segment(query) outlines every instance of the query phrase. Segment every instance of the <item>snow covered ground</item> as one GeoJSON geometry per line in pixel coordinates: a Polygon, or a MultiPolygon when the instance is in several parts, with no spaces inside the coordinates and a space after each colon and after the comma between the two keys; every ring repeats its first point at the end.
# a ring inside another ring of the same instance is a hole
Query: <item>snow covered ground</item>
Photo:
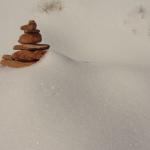
{"type": "Polygon", "coordinates": [[[44,42],[52,45],[51,50],[43,60],[31,67],[20,69],[0,68],[0,149],[3,150],[43,150],[47,150],[51,149],[56,150],[128,150],[150,150],[150,101],[150,69],[150,61],[149,56],[150,52],[150,18],[150,2],[143,0],[100,0],[95,0],[91,1],[87,0],[62,0],[62,10],[57,9],[46,13],[41,12],[41,1],[34,0],[30,1],[16,0],[12,1],[6,0],[1,0],[0,10],[1,24],[0,33],[1,49],[0,54],[11,52],[11,47],[17,42],[17,38],[21,33],[17,27],[22,24],[33,18],[39,23],[39,27],[43,34],[44,42]]]}

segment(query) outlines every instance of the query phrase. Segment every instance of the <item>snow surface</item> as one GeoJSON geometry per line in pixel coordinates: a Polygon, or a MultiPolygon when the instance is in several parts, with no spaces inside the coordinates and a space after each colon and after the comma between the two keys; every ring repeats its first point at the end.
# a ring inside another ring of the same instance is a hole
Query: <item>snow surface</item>
{"type": "Polygon", "coordinates": [[[1,0],[0,10],[1,24],[0,32],[1,50],[0,54],[10,52],[10,47],[15,43],[17,38],[22,33],[16,28],[31,18],[36,19],[43,34],[44,42],[52,45],[51,51],[38,63],[31,67],[20,69],[15,69],[0,67],[0,150],[47,150],[51,149],[56,150],[150,150],[150,91],[150,63],[149,59],[150,39],[149,32],[150,18],[150,2],[143,0],[91,0],[63,0],[63,11],[51,11],[47,14],[41,13],[38,8],[40,1],[34,0],[16,0],[12,1],[6,0],[1,0]]]}

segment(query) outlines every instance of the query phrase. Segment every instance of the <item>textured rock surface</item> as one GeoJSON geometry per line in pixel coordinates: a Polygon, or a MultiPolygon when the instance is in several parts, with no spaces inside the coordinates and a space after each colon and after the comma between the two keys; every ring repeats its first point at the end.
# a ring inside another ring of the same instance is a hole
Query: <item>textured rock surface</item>
{"type": "Polygon", "coordinates": [[[23,62],[11,60],[7,60],[3,59],[2,61],[1,59],[1,64],[4,66],[15,68],[20,68],[29,66],[37,62],[33,61],[35,62],[23,62]]]}
{"type": "Polygon", "coordinates": [[[12,59],[15,60],[23,62],[37,61],[38,60],[47,52],[45,51],[31,51],[25,50],[23,51],[18,51],[12,54],[12,59]]]}
{"type": "Polygon", "coordinates": [[[36,29],[37,27],[37,25],[35,21],[34,20],[30,20],[28,24],[26,25],[21,26],[21,30],[24,30],[25,33],[19,37],[19,41],[18,42],[22,44],[20,45],[16,45],[12,48],[15,50],[20,50],[16,52],[15,52],[11,55],[3,55],[1,62],[0,62],[2,66],[17,67],[15,68],[29,66],[38,61],[42,58],[47,51],[45,50],[49,49],[50,46],[47,44],[36,44],[42,41],[42,37],[40,33],[39,34],[40,30],[36,29]]]}
{"type": "Polygon", "coordinates": [[[22,44],[34,44],[38,43],[42,41],[42,37],[40,33],[34,33],[30,34],[32,33],[28,34],[30,33],[26,33],[22,35],[19,37],[19,38],[18,42],[22,44]]]}
{"type": "Polygon", "coordinates": [[[49,49],[49,45],[47,44],[24,44],[20,45],[16,45],[12,48],[15,50],[44,50],[49,49]]]}
{"type": "Polygon", "coordinates": [[[37,24],[36,23],[34,20],[30,20],[28,24],[26,25],[21,26],[21,28],[19,29],[30,32],[36,31],[37,24]]]}

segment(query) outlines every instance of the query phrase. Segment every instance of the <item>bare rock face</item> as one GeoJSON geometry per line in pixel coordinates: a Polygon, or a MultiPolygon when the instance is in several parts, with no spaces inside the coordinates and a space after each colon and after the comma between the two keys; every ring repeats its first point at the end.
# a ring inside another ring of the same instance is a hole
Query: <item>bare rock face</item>
{"type": "Polygon", "coordinates": [[[37,29],[37,25],[35,21],[34,20],[30,20],[27,25],[22,25],[20,29],[24,31],[24,35],[23,33],[19,38],[18,42],[22,44],[18,45],[16,45],[12,48],[15,50],[19,50],[10,55],[3,55],[2,59],[0,63],[4,66],[6,66],[16,68],[24,67],[29,66],[35,63],[41,59],[46,53],[50,46],[47,44],[40,44],[38,43],[42,41],[42,35],[40,34],[40,30],[37,29]]]}

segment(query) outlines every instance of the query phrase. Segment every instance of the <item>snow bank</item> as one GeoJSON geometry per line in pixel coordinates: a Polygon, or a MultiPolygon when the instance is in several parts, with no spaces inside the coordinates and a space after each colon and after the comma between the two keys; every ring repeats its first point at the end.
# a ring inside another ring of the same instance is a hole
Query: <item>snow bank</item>
{"type": "Polygon", "coordinates": [[[34,19],[37,21],[43,35],[43,42],[51,44],[55,51],[60,52],[77,60],[107,62],[113,63],[136,64],[149,65],[150,45],[149,27],[150,21],[150,5],[149,1],[145,0],[137,0],[133,1],[129,0],[100,0],[102,1],[94,0],[91,1],[87,0],[28,0],[25,1],[21,0],[15,0],[10,2],[10,0],[1,0],[2,4],[0,7],[1,26],[0,31],[0,40],[1,44],[0,48],[1,50],[0,55],[10,52],[12,47],[17,41],[18,36],[21,34],[19,27],[30,19],[34,19]],[[39,10],[39,6],[46,2],[52,3],[50,2],[57,1],[62,3],[62,10],[57,11],[51,11],[48,13],[43,13],[39,10]]]}
{"type": "Polygon", "coordinates": [[[44,14],[38,11],[37,7],[40,1],[36,0],[12,0],[1,0],[0,11],[1,24],[0,33],[1,50],[0,55],[10,52],[10,48],[15,44],[20,33],[18,26],[33,18],[37,21],[43,34],[44,39],[43,43],[49,43],[56,52],[49,52],[47,56],[40,62],[28,68],[18,69],[0,68],[0,150],[46,150],[50,149],[57,150],[150,150],[150,119],[149,102],[150,96],[149,92],[150,86],[150,74],[149,67],[150,43],[149,30],[150,2],[146,0],[137,0],[133,1],[129,0],[100,0],[102,1],[94,0],[63,0],[63,9],[60,11],[53,11],[48,14],[44,14]],[[95,63],[88,63],[87,61],[95,61],[95,63]]]}
{"type": "Polygon", "coordinates": [[[20,69],[1,69],[0,72],[1,76],[0,83],[1,98],[0,101],[1,105],[0,114],[0,149],[7,150],[11,149],[20,150],[32,149],[33,150],[49,149],[60,150],[77,150],[89,150],[93,149],[116,150],[147,150],[150,148],[149,141],[150,139],[149,102],[150,97],[149,92],[150,81],[149,77],[150,73],[148,69],[132,66],[116,66],[91,64],[91,63],[78,62],[60,54],[55,52],[50,52],[40,63],[28,68],[20,69]]]}

